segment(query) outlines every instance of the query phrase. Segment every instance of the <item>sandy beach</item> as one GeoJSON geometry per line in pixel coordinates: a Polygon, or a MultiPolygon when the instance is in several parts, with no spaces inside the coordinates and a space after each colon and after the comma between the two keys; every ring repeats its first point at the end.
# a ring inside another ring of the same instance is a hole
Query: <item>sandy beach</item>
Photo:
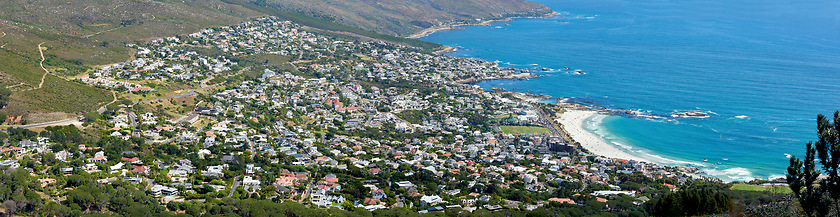
{"type": "Polygon", "coordinates": [[[433,33],[441,31],[461,29],[461,27],[468,26],[489,26],[492,22],[501,21],[509,21],[509,19],[505,19],[507,20],[491,20],[483,21],[479,23],[475,24],[462,24],[448,25],[431,27],[423,30],[420,32],[413,34],[407,37],[410,38],[415,39],[427,36],[433,33]]]}
{"type": "Polygon", "coordinates": [[[413,34],[407,37],[410,38],[416,39],[419,38],[424,37],[436,32],[450,30],[459,29],[465,26],[488,26],[492,24],[490,23],[496,22],[500,22],[509,21],[516,18],[534,19],[545,18],[550,18],[560,13],[557,12],[551,11],[553,12],[540,16],[516,17],[512,17],[503,19],[493,20],[484,20],[479,23],[471,24],[464,24],[444,25],[436,26],[425,29],[417,33],[413,34]]]}
{"type": "Polygon", "coordinates": [[[597,111],[577,110],[567,110],[558,120],[574,140],[581,144],[581,146],[594,154],[610,158],[615,158],[640,161],[651,162],[651,161],[632,155],[620,150],[612,145],[609,144],[596,135],[587,131],[583,127],[583,121],[592,116],[597,114],[597,111]]]}

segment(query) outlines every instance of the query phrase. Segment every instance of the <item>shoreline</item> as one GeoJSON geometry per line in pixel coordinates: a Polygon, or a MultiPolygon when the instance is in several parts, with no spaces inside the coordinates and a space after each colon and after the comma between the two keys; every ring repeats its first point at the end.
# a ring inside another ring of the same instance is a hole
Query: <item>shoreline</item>
{"type": "MultiPolygon", "coordinates": [[[[598,115],[621,115],[630,116],[634,115],[632,110],[616,110],[604,108],[598,109],[593,109],[588,106],[580,104],[568,102],[561,103],[557,104],[565,104],[566,111],[561,114],[560,117],[550,121],[560,124],[562,129],[568,133],[572,140],[588,151],[592,154],[612,159],[620,159],[664,165],[669,165],[663,162],[653,160],[632,154],[622,150],[604,140],[599,136],[584,129],[583,122],[593,116],[598,115]]],[[[463,84],[475,84],[483,81],[498,80],[510,80],[534,77],[541,77],[541,75],[530,73],[521,73],[517,75],[512,75],[501,77],[491,77],[471,78],[460,80],[455,82],[463,84]]],[[[512,93],[518,98],[524,101],[539,103],[538,101],[543,100],[552,99],[552,96],[535,95],[530,93],[504,90],[499,90],[502,91],[512,93]]],[[[693,174],[687,172],[686,174],[697,175],[693,174]]]]}
{"type": "MultiPolygon", "coordinates": [[[[561,116],[553,121],[561,124],[561,128],[568,133],[572,140],[591,154],[615,160],[619,159],[673,167],[677,169],[684,174],[696,179],[719,181],[724,181],[717,177],[710,176],[701,170],[704,166],[694,165],[675,165],[647,158],[625,151],[606,141],[599,136],[583,128],[584,121],[596,115],[616,115],[614,114],[605,114],[598,110],[593,110],[577,107],[573,107],[567,109],[561,116]]],[[[583,106],[576,104],[572,104],[578,106],[583,106]]]]}
{"type": "MultiPolygon", "coordinates": [[[[504,92],[514,94],[514,97],[526,102],[537,103],[547,103],[542,101],[553,99],[558,101],[556,104],[562,106],[566,111],[550,121],[559,124],[560,130],[569,136],[570,143],[586,150],[586,153],[596,156],[600,156],[608,159],[615,160],[619,159],[663,166],[673,168],[686,175],[698,179],[716,181],[724,181],[718,177],[712,176],[701,170],[706,166],[688,162],[678,163],[681,161],[664,158],[659,159],[655,156],[645,156],[644,154],[629,152],[620,148],[616,145],[585,129],[584,122],[595,115],[612,116],[616,115],[621,116],[627,116],[626,113],[603,108],[595,108],[585,105],[568,102],[561,102],[556,98],[545,95],[536,95],[531,93],[519,92],[504,92]]],[[[738,181],[733,179],[727,182],[738,181]]]]}
{"type": "Polygon", "coordinates": [[[455,51],[457,48],[452,47],[444,45],[443,44],[443,48],[441,50],[435,51],[432,53],[441,54],[442,54],[455,51]]]}
{"type": "Polygon", "coordinates": [[[470,24],[455,24],[436,26],[424,29],[417,33],[411,35],[406,38],[416,39],[420,38],[425,37],[434,33],[442,31],[450,30],[463,29],[459,27],[470,26],[488,26],[495,22],[500,22],[509,21],[520,18],[525,19],[535,19],[550,18],[560,13],[553,11],[552,12],[545,14],[541,16],[532,16],[514,17],[510,17],[502,19],[494,20],[485,20],[478,23],[470,24]]]}
{"type": "MultiPolygon", "coordinates": [[[[551,121],[561,124],[561,129],[570,135],[572,141],[578,143],[579,147],[586,149],[590,154],[611,159],[619,159],[659,165],[675,168],[684,174],[698,179],[711,180],[720,180],[719,178],[713,177],[699,170],[705,166],[687,164],[683,165],[677,165],[641,156],[637,153],[630,153],[605,140],[599,136],[583,128],[584,121],[595,115],[615,115],[627,117],[654,118],[668,118],[663,116],[645,114],[638,109],[613,109],[605,107],[599,107],[571,102],[559,102],[562,97],[556,98],[551,96],[535,95],[531,93],[505,90],[501,88],[493,91],[510,92],[530,96],[531,102],[542,103],[538,100],[556,99],[558,104],[567,104],[566,111],[557,118],[551,121]]],[[[498,80],[525,80],[545,76],[537,73],[519,71],[521,72],[498,77],[488,76],[467,78],[452,81],[456,83],[472,85],[485,81],[498,80]]],[[[488,25],[493,22],[500,21],[508,21],[512,18],[508,18],[501,20],[490,20],[477,24],[467,24],[452,26],[448,28],[431,28],[412,36],[413,37],[422,33],[421,37],[440,31],[458,29],[453,27],[463,26],[488,25]]],[[[456,51],[454,47],[444,46],[444,48],[434,53],[441,54],[456,51]]],[[[553,12],[540,17],[516,17],[519,18],[543,18],[555,16],[558,12],[553,12]]],[[[504,68],[513,71],[521,70],[514,68],[504,68]]]]}
{"type": "Polygon", "coordinates": [[[533,78],[542,77],[543,75],[536,74],[532,73],[526,73],[519,73],[511,74],[501,77],[470,77],[465,79],[455,80],[454,82],[456,83],[473,85],[484,81],[497,80],[527,80],[533,78]]]}
{"type": "MultiPolygon", "coordinates": [[[[726,182],[739,181],[735,179],[724,181],[719,177],[711,175],[702,170],[707,166],[695,163],[654,156],[645,156],[644,154],[629,152],[620,148],[616,145],[585,129],[584,122],[595,115],[633,117],[640,117],[631,110],[617,110],[605,108],[596,108],[581,104],[570,102],[560,102],[560,98],[544,95],[536,95],[532,93],[523,92],[507,91],[502,90],[501,92],[510,93],[520,100],[533,103],[547,103],[540,101],[551,100],[557,100],[556,105],[562,106],[566,111],[550,121],[559,124],[560,130],[566,133],[570,138],[570,143],[586,150],[586,153],[596,156],[600,156],[608,159],[615,160],[619,159],[663,166],[672,168],[682,173],[695,179],[726,182]]],[[[750,177],[753,179],[770,180],[754,177],[750,177]]]]}
{"type": "MultiPolygon", "coordinates": [[[[683,165],[677,165],[663,161],[643,157],[633,153],[629,153],[604,140],[603,138],[583,128],[583,122],[591,117],[596,115],[619,116],[634,118],[667,118],[661,116],[638,114],[639,109],[613,109],[605,107],[593,107],[590,105],[581,104],[573,102],[560,102],[562,98],[557,98],[550,96],[500,89],[494,89],[491,91],[500,91],[514,93],[517,97],[524,101],[539,103],[538,101],[552,99],[557,100],[557,104],[564,104],[566,111],[557,118],[551,121],[561,124],[561,128],[568,133],[573,141],[579,143],[579,146],[589,151],[590,154],[601,156],[612,159],[618,159],[629,160],[676,167],[684,167],[683,172],[689,175],[697,177],[706,177],[698,170],[703,166],[687,164],[683,165]],[[685,167],[690,167],[694,169],[685,169],[685,167]]],[[[544,75],[527,72],[507,75],[502,77],[472,77],[454,81],[457,83],[473,85],[484,81],[499,80],[524,80],[530,78],[542,77],[544,75]]],[[[515,70],[513,67],[508,69],[515,70]]]]}
{"type": "MultiPolygon", "coordinates": [[[[624,108],[611,108],[598,105],[587,105],[587,103],[575,102],[575,98],[568,98],[533,94],[519,90],[506,90],[502,88],[492,88],[492,91],[497,91],[517,93],[530,96],[528,100],[517,97],[525,101],[540,103],[546,103],[538,101],[547,100],[556,100],[558,104],[563,104],[567,111],[550,121],[561,124],[561,127],[578,146],[587,150],[590,154],[607,158],[641,162],[669,167],[696,179],[713,180],[724,182],[721,178],[726,176],[717,176],[708,174],[704,170],[708,165],[652,155],[625,150],[593,133],[586,130],[583,126],[585,120],[595,115],[613,115],[630,118],[659,119],[677,118],[671,115],[652,114],[640,109],[624,108]]],[[[529,70],[524,71],[518,68],[508,67],[499,67],[504,70],[509,70],[515,73],[504,76],[480,76],[454,80],[452,82],[468,85],[476,85],[481,82],[495,80],[527,80],[531,78],[546,76],[542,73],[534,73],[529,70]]],[[[458,50],[455,48],[445,46],[443,50],[435,53],[442,54],[458,50]]],[[[484,21],[485,25],[499,20],[484,21]]],[[[761,177],[749,177],[754,179],[769,180],[761,177]]],[[[725,182],[739,181],[733,179],[725,182]]],[[[426,35],[433,33],[429,31],[426,35]]],[[[478,59],[484,61],[491,62],[491,61],[478,59]]],[[[487,91],[491,91],[488,87],[487,91]]]]}
{"type": "Polygon", "coordinates": [[[660,164],[660,163],[631,154],[619,149],[613,145],[604,140],[600,137],[588,131],[583,127],[584,121],[599,113],[598,111],[590,110],[569,109],[562,114],[560,118],[553,120],[560,123],[561,123],[566,132],[568,132],[575,142],[579,143],[581,147],[586,149],[593,154],[615,159],[633,160],[643,162],[660,164]]]}

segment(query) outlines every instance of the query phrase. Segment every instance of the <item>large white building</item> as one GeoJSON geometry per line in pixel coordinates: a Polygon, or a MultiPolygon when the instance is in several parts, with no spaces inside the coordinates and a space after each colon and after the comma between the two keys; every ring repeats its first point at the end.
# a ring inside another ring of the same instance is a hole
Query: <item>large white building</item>
{"type": "Polygon", "coordinates": [[[176,195],[180,192],[175,188],[159,185],[155,185],[150,189],[150,193],[154,196],[159,196],[163,195],[167,196],[176,195]]]}

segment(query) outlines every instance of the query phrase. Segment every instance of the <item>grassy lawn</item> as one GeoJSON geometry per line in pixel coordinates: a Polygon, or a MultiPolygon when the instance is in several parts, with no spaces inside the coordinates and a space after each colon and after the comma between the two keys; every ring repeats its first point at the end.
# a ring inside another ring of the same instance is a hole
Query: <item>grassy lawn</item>
{"type": "Polygon", "coordinates": [[[500,126],[501,129],[504,133],[509,134],[534,134],[547,133],[548,129],[544,127],[522,126],[500,126]]]}
{"type": "Polygon", "coordinates": [[[128,92],[118,92],[118,98],[131,100],[132,102],[136,102],[144,100],[149,99],[171,95],[179,95],[174,93],[174,91],[163,90],[159,90],[159,91],[149,93],[139,94],[128,92]]]}
{"type": "Polygon", "coordinates": [[[155,113],[167,119],[175,120],[192,111],[195,107],[196,99],[196,96],[188,97],[158,100],[143,103],[135,105],[139,112],[150,112],[155,113]]]}
{"type": "Polygon", "coordinates": [[[200,115],[198,120],[194,125],[193,123],[193,127],[196,127],[197,129],[201,129],[205,127],[206,127],[212,123],[212,121],[208,119],[201,116],[200,115]]]}
{"type": "MultiPolygon", "coordinates": [[[[128,99],[134,102],[161,97],[170,96],[174,96],[183,94],[187,93],[188,90],[198,88],[198,85],[179,84],[173,83],[167,84],[160,81],[138,81],[124,80],[126,81],[139,83],[145,86],[148,86],[156,89],[156,92],[146,93],[118,92],[118,98],[123,98],[128,99]]],[[[219,87],[214,88],[209,88],[199,92],[206,92],[210,90],[219,89],[219,87]]]]}
{"type": "Polygon", "coordinates": [[[362,60],[364,61],[373,60],[373,58],[369,56],[361,54],[353,54],[358,57],[362,60]]]}
{"type": "Polygon", "coordinates": [[[782,193],[789,193],[791,192],[790,188],[786,185],[781,185],[767,186],[759,185],[739,184],[734,184],[731,189],[734,190],[755,191],[774,191],[782,193]]]}

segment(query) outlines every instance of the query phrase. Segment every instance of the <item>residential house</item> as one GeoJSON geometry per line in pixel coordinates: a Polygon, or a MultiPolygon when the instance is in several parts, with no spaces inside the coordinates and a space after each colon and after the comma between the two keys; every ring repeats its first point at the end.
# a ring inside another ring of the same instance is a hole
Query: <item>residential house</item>
{"type": "Polygon", "coordinates": [[[149,168],[147,166],[141,165],[142,166],[133,165],[132,168],[131,172],[144,174],[148,175],[149,173],[149,168]]]}
{"type": "Polygon", "coordinates": [[[179,193],[177,189],[177,188],[170,187],[159,185],[154,185],[149,191],[152,196],[161,196],[163,195],[167,196],[176,195],[179,193]]]}
{"type": "Polygon", "coordinates": [[[251,176],[244,176],[242,181],[243,185],[254,186],[258,186],[262,183],[257,179],[256,179],[251,176]]]}
{"type": "Polygon", "coordinates": [[[425,195],[420,198],[420,206],[422,207],[429,206],[433,206],[443,202],[443,199],[440,197],[436,195],[428,196],[425,195]]]}
{"type": "Polygon", "coordinates": [[[372,196],[372,198],[380,200],[383,199],[387,198],[387,196],[384,191],[385,190],[379,189],[373,189],[369,191],[372,196]]]}
{"type": "Polygon", "coordinates": [[[225,168],[221,165],[216,165],[218,166],[207,166],[207,170],[203,171],[202,170],[202,175],[205,176],[224,177],[223,168],[225,168]]]}

